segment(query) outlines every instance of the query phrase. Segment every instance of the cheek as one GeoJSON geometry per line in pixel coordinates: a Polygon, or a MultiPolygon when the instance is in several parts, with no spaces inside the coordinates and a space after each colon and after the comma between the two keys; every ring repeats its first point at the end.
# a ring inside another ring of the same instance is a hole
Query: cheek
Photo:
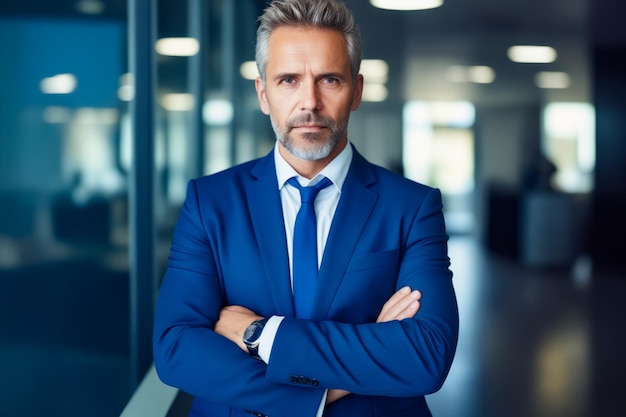
{"type": "Polygon", "coordinates": [[[342,94],[338,96],[327,95],[324,100],[326,109],[327,108],[328,111],[332,111],[336,116],[344,118],[353,110],[354,104],[354,96],[351,94],[342,94]]]}
{"type": "Polygon", "coordinates": [[[352,110],[350,102],[342,101],[340,105],[340,106],[335,107],[334,116],[335,120],[339,122],[340,121],[344,121],[348,119],[352,110]]]}

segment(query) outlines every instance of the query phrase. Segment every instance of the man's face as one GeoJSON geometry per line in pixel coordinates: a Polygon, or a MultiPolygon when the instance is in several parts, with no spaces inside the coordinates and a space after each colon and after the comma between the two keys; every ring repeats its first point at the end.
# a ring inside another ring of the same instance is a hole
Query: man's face
{"type": "Polygon", "coordinates": [[[291,27],[282,27],[275,30],[270,37],[268,48],[268,59],[265,71],[266,77],[265,86],[259,78],[256,82],[256,86],[261,108],[264,113],[269,115],[278,140],[295,157],[306,160],[318,160],[328,157],[340,142],[344,144],[347,140],[347,128],[350,111],[357,109],[360,103],[363,82],[361,76],[353,83],[349,59],[345,40],[339,31],[291,27]]]}

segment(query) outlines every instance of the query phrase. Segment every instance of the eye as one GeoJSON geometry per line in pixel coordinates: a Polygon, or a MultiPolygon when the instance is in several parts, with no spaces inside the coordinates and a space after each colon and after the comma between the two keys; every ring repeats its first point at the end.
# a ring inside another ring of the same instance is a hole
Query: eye
{"type": "Polygon", "coordinates": [[[330,85],[339,84],[339,79],[335,77],[326,77],[323,79],[323,83],[326,84],[330,85]]]}
{"type": "Polygon", "coordinates": [[[288,85],[292,84],[296,82],[295,78],[291,76],[287,76],[283,78],[282,78],[281,82],[282,84],[286,84],[288,85]]]}

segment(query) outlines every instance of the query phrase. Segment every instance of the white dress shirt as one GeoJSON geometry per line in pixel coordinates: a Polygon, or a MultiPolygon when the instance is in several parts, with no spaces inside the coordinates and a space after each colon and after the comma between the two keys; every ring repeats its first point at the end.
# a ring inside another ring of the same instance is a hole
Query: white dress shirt
{"type": "MultiPolygon", "coordinates": [[[[350,142],[320,173],[310,180],[299,175],[287,162],[279,152],[278,142],[276,142],[274,153],[276,171],[282,206],[287,241],[290,270],[292,276],[292,251],[295,220],[300,207],[300,193],[298,189],[288,184],[287,180],[295,176],[302,186],[314,185],[324,177],[330,179],[333,184],[320,191],[315,200],[314,204],[317,224],[318,268],[321,264],[326,243],[331,225],[340,197],[342,188],[352,160],[353,152],[350,142]]],[[[269,363],[273,342],[283,317],[279,316],[272,316],[266,324],[259,340],[259,355],[264,362],[269,363]]],[[[326,397],[324,396],[317,415],[321,415],[326,397]]]]}

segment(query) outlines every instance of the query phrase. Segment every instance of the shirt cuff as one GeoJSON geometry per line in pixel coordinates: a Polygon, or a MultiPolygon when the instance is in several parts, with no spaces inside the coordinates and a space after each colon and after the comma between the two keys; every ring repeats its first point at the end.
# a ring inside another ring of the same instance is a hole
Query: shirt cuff
{"type": "Polygon", "coordinates": [[[283,316],[271,316],[266,323],[259,339],[259,344],[258,353],[260,357],[266,364],[269,363],[270,358],[274,340],[280,324],[284,318],[283,316]]]}

